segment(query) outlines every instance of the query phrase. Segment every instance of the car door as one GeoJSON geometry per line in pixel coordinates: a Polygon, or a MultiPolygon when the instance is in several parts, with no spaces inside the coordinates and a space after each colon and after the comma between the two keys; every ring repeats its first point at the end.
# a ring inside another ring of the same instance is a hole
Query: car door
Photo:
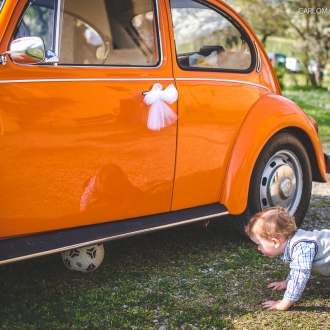
{"type": "MultiPolygon", "coordinates": [[[[0,201],[0,236],[5,237],[124,219],[169,211],[171,203],[176,145],[176,123],[158,130],[148,129],[148,114],[150,105],[143,103],[143,92],[151,90],[153,84],[160,83],[165,88],[173,82],[168,40],[161,33],[168,25],[162,1],[150,0],[129,1],[101,0],[37,0],[32,2],[22,1],[18,2],[1,44],[1,53],[7,51],[12,40],[29,36],[37,36],[43,39],[47,51],[46,62],[35,65],[19,65],[7,57],[7,64],[0,67],[0,113],[2,132],[0,139],[0,201]]],[[[173,111],[177,111],[175,102],[171,107],[173,111]]]]}
{"type": "Polygon", "coordinates": [[[178,113],[179,117],[178,128],[177,157],[172,210],[219,202],[221,190],[232,148],[242,123],[247,114],[255,102],[265,93],[269,92],[268,88],[260,83],[261,79],[256,69],[256,51],[251,39],[238,22],[226,12],[226,8],[215,1],[169,0],[168,4],[173,28],[172,34],[173,46],[173,70],[179,94],[178,113]]]}

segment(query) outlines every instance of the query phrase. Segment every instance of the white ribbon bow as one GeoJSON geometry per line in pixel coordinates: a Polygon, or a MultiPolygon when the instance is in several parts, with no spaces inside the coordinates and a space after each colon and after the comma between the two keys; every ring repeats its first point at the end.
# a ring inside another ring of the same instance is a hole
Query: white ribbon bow
{"type": "Polygon", "coordinates": [[[149,112],[147,126],[150,129],[156,131],[160,131],[160,129],[170,125],[176,121],[178,117],[176,114],[166,103],[171,104],[176,101],[178,97],[178,93],[176,89],[172,83],[164,90],[160,83],[155,83],[152,88],[151,91],[147,92],[144,98],[144,103],[151,106],[149,112]]]}

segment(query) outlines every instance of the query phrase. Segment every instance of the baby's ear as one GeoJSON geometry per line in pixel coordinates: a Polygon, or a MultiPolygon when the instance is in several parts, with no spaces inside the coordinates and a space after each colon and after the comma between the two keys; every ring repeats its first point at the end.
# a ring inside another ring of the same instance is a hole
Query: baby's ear
{"type": "Polygon", "coordinates": [[[275,248],[278,248],[281,244],[281,242],[278,238],[274,237],[272,238],[271,239],[272,243],[273,243],[275,248]]]}

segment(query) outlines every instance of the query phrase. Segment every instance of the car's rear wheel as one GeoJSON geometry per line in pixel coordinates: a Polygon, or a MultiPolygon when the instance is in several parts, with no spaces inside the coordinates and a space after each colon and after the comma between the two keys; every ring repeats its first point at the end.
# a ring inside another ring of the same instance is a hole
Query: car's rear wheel
{"type": "Polygon", "coordinates": [[[308,155],[302,143],[293,135],[287,132],[282,132],[275,135],[270,139],[261,152],[255,165],[250,182],[247,208],[244,213],[236,217],[238,228],[244,236],[244,228],[250,220],[251,215],[273,206],[282,206],[287,208],[291,214],[295,216],[296,222],[298,226],[302,223],[308,208],[311,195],[312,175],[308,155]]]}

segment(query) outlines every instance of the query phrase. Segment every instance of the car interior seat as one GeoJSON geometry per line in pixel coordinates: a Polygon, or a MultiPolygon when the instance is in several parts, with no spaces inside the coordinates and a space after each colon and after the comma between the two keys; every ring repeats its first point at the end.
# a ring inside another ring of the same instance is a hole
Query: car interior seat
{"type": "Polygon", "coordinates": [[[206,57],[207,56],[209,56],[212,52],[217,51],[217,55],[218,54],[225,51],[225,49],[221,46],[202,46],[199,51],[199,55],[200,54],[206,57]]]}

